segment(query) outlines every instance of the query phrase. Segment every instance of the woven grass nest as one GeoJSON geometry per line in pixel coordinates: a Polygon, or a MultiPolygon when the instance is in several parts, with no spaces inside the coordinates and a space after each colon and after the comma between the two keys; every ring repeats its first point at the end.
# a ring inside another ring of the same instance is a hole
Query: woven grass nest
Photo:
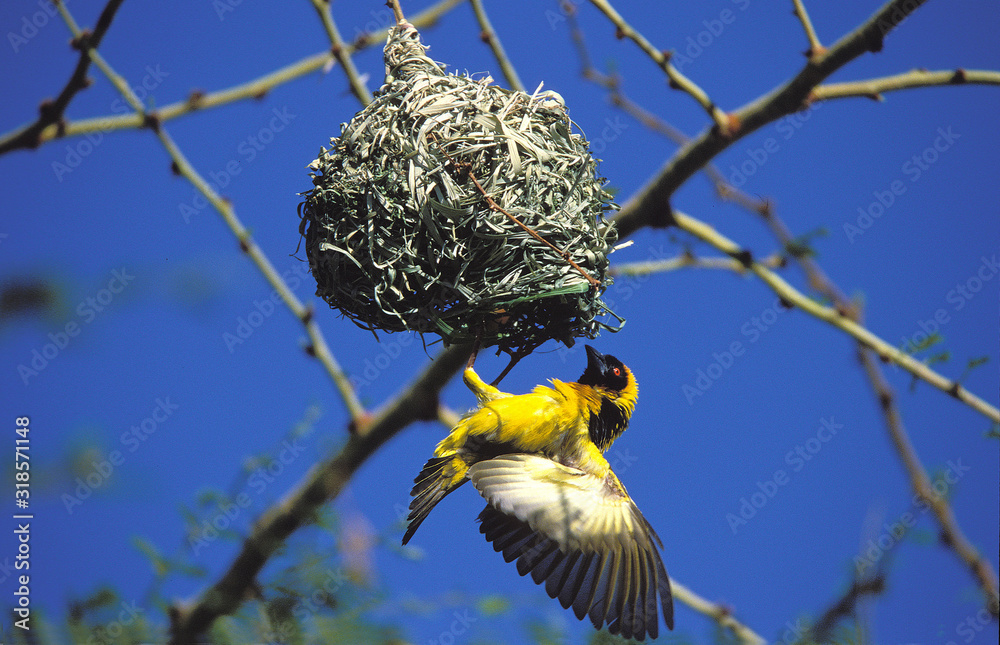
{"type": "Polygon", "coordinates": [[[615,331],[624,323],[603,304],[599,296],[610,283],[607,255],[617,237],[613,225],[603,217],[614,206],[582,135],[575,132],[560,97],[548,91],[531,96],[492,85],[492,79],[451,75],[426,56],[415,27],[403,22],[391,30],[385,50],[386,80],[371,103],[353,118],[309,166],[314,186],[299,208],[310,268],[317,281],[317,294],[360,326],[369,330],[435,332],[447,343],[475,341],[512,354],[525,354],[551,338],[572,345],[576,336],[595,337],[602,328],[615,331]],[[597,319],[613,316],[614,324],[597,319]]]}

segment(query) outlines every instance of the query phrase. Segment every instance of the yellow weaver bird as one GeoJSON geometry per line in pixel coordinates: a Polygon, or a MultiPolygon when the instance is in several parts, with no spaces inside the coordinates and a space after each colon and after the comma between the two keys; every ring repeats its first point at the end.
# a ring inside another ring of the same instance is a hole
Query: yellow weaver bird
{"type": "Polygon", "coordinates": [[[579,620],[588,616],[597,630],[606,624],[610,633],[640,640],[658,635],[658,605],[662,605],[665,625],[673,630],[673,604],[669,580],[660,555],[662,543],[602,455],[626,429],[639,392],[633,374],[620,360],[586,346],[588,365],[575,384],[552,379],[551,387],[538,386],[529,394],[511,395],[485,383],[470,366],[462,378],[479,400],[479,407],[464,417],[440,443],[415,480],[403,545],[407,544],[436,503],[469,480],[489,504],[479,516],[480,531],[508,563],[516,559],[519,574],[528,574],[565,608],[572,607],[579,620]]]}

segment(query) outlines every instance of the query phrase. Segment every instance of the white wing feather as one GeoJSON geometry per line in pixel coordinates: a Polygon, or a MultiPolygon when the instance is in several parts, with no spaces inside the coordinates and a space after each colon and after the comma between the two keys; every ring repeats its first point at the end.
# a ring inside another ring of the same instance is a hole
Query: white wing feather
{"type": "Polygon", "coordinates": [[[660,557],[658,537],[627,494],[616,485],[588,473],[536,455],[510,454],[472,464],[467,475],[489,504],[480,516],[481,530],[508,562],[517,559],[520,574],[530,573],[537,584],[545,583],[547,593],[567,608],[572,606],[579,619],[588,615],[597,629],[607,622],[610,631],[631,638],[657,637],[658,629],[657,594],[660,598],[666,624],[672,628],[672,601],[668,577],[660,557]]]}

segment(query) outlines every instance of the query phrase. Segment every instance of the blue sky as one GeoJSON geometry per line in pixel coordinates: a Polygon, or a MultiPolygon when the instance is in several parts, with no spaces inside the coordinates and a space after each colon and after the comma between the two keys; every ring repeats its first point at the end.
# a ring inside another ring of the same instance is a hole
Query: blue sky
{"type": "MultiPolygon", "coordinates": [[[[222,220],[170,166],[169,157],[150,131],[115,131],[1,156],[0,279],[38,278],[56,285],[56,307],[0,321],[0,404],[13,462],[16,417],[31,416],[32,606],[61,621],[69,603],[108,583],[155,620],[163,617],[147,603],[154,573],[132,541],[138,535],[168,554],[184,553],[214,579],[231,560],[235,544],[220,540],[193,554],[186,542],[181,511],[207,489],[246,495],[232,523],[238,533],[298,482],[311,464],[334,451],[344,436],[347,414],[324,370],[302,351],[306,334],[247,258],[222,220]],[[272,473],[248,475],[247,460],[266,452],[272,473]],[[316,408],[315,429],[294,441],[292,428],[316,408]],[[226,342],[253,321],[242,343],[226,342]],[[97,486],[77,491],[89,475],[97,486]]],[[[798,310],[783,311],[761,281],[726,271],[690,269],[616,282],[606,296],[628,325],[593,342],[633,368],[641,393],[631,427],[610,451],[608,459],[664,542],[664,563],[673,577],[710,600],[732,607],[738,618],[770,640],[780,640],[799,617],[821,613],[849,586],[856,559],[882,538],[889,564],[887,591],[865,609],[876,641],[888,643],[996,643],[997,623],[981,624],[975,582],[953,552],[936,544],[937,524],[914,498],[849,337],[798,310]],[[910,517],[915,526],[900,543],[888,544],[892,526],[910,517]],[[745,523],[733,522],[745,500],[758,505],[745,523]]],[[[933,367],[995,405],[999,394],[997,328],[1000,184],[996,180],[1000,94],[994,86],[961,86],[892,92],[883,102],[844,98],[780,120],[737,142],[714,161],[719,170],[749,194],[769,198],[795,235],[826,231],[811,240],[821,265],[844,292],[864,301],[867,328],[897,346],[935,329],[949,358],[933,367]],[[982,356],[987,364],[967,372],[966,363],[982,356]]],[[[381,344],[314,298],[311,278],[297,258],[299,193],[311,187],[306,166],[358,109],[339,67],[281,85],[266,96],[184,116],[164,125],[192,164],[224,194],[298,297],[316,305],[318,324],[367,405],[376,406],[402,387],[438,350],[407,334],[381,335],[381,344]]],[[[470,626],[455,642],[526,642],[525,619],[558,626],[576,643],[591,632],[490,549],[473,522],[483,503],[470,487],[442,502],[413,539],[421,558],[400,555],[398,515],[414,476],[446,429],[417,423],[389,442],[363,468],[332,509],[379,538],[370,552],[371,588],[387,595],[372,619],[401,624],[412,643],[432,642],[451,627],[455,612],[473,611],[470,626]],[[513,610],[499,617],[477,614],[469,599],[494,592],[509,596],[513,610]],[[427,612],[408,611],[415,598],[430,604],[427,612]]],[[[123,4],[99,51],[153,107],[247,81],[330,47],[310,3],[204,3],[123,4]]],[[[742,106],[794,75],[804,64],[805,37],[787,2],[720,1],[663,5],[620,0],[614,6],[656,46],[686,54],[683,71],[727,111],[742,106]]],[[[556,3],[488,3],[492,21],[525,85],[558,91],[602,160],[601,171],[623,201],[637,192],[676,149],[610,104],[601,88],[582,80],[566,22],[556,3]]],[[[964,535],[997,567],[999,449],[985,417],[897,368],[884,367],[905,425],[925,468],[948,496],[964,535]]],[[[914,69],[1000,69],[996,2],[929,3],[905,19],[878,54],[863,55],[829,80],[865,79],[914,69]]],[[[32,121],[41,99],[57,95],[77,62],[65,24],[34,2],[6,2],[0,9],[1,132],[32,121]]],[[[706,115],[689,96],[669,89],[661,72],[588,4],[578,14],[596,66],[619,73],[628,97],[692,136],[706,127],[706,115]]],[[[759,219],[717,197],[701,174],[677,191],[672,203],[763,257],[777,245],[759,219]]],[[[466,5],[423,33],[431,56],[460,71],[500,73],[466,5]]],[[[520,363],[502,384],[521,393],[548,378],[576,379],[586,363],[581,344],[570,352],[551,345],[520,363]]],[[[714,251],[673,230],[642,230],[612,259],[619,263],[714,251]]],[[[828,45],[869,17],[876,2],[807,3],[820,39],[828,45]]],[[[74,99],[66,115],[74,120],[125,112],[126,106],[106,78],[92,68],[95,84],[74,99]]],[[[389,23],[388,9],[375,1],[334,3],[334,17],[345,38],[389,23]]],[[[712,621],[679,605],[676,631],[701,642],[712,637],[712,621]]],[[[383,78],[380,46],[354,58],[374,90],[383,78]]],[[[168,597],[194,597],[208,581],[177,577],[162,588],[168,597]]],[[[443,394],[452,409],[468,409],[475,399],[456,381],[443,394]]],[[[314,527],[295,538],[328,553],[336,540],[314,527]]],[[[92,26],[100,8],[71,2],[78,23],[92,26]]],[[[15,579],[1,568],[2,603],[14,603],[15,579]]],[[[476,365],[491,378],[505,363],[486,353],[476,365]]],[[[12,532],[4,532],[0,563],[17,555],[12,532]]],[[[805,291],[802,272],[790,266],[781,275],[805,291]]],[[[411,15],[428,3],[404,3],[411,15]]]]}

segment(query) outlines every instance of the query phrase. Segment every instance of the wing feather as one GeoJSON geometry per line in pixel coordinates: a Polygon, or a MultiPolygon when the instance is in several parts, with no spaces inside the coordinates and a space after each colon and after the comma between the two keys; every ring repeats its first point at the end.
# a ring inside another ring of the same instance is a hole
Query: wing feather
{"type": "Polygon", "coordinates": [[[611,606],[614,586],[618,576],[618,569],[620,565],[620,554],[610,551],[605,554],[605,562],[599,577],[597,586],[594,591],[594,597],[588,614],[595,628],[600,629],[607,618],[608,610],[611,606]]]}
{"type": "Polygon", "coordinates": [[[559,597],[574,567],[583,553],[577,551],[566,555],[562,558],[548,577],[546,581],[546,590],[550,597],[555,598],[559,597]]]}
{"type": "Polygon", "coordinates": [[[575,563],[568,577],[558,598],[563,607],[568,609],[573,606],[578,596],[585,595],[582,591],[582,587],[583,581],[595,558],[596,553],[582,553],[575,563]]]}
{"type": "Polygon", "coordinates": [[[520,526],[515,529],[495,540],[493,544],[495,550],[503,553],[505,560],[508,562],[512,561],[514,557],[508,557],[509,554],[515,554],[519,555],[528,542],[532,541],[535,537],[535,533],[527,526],[520,526]]]}
{"type": "MultiPolygon", "coordinates": [[[[544,538],[536,533],[535,535],[540,539],[536,542],[528,549],[523,552],[517,561],[517,567],[520,575],[526,575],[529,571],[533,572],[538,569],[541,562],[553,553],[558,551],[558,545],[555,541],[544,538]]],[[[536,582],[540,581],[536,578],[536,582]]]]}
{"type": "Polygon", "coordinates": [[[623,549],[621,556],[621,565],[615,589],[615,595],[610,610],[614,612],[613,618],[609,611],[609,632],[613,634],[621,634],[625,623],[625,615],[628,608],[628,599],[632,577],[632,554],[630,549],[623,549]]]}
{"type": "Polygon", "coordinates": [[[640,599],[643,610],[642,619],[646,630],[651,638],[656,638],[658,634],[657,603],[657,582],[658,576],[653,559],[647,552],[642,553],[644,561],[643,566],[644,574],[643,578],[644,586],[640,599]]]}
{"type": "Polygon", "coordinates": [[[573,610],[578,619],[583,620],[587,615],[589,609],[593,603],[595,591],[598,589],[597,581],[606,556],[600,553],[594,553],[592,556],[586,568],[580,573],[582,574],[578,584],[578,591],[573,602],[573,610]]]}
{"type": "Polygon", "coordinates": [[[669,580],[659,552],[663,544],[614,476],[604,479],[537,455],[509,454],[478,462],[470,467],[467,475],[488,504],[480,516],[482,534],[508,562],[516,559],[519,575],[531,575],[536,584],[544,584],[547,593],[582,620],[586,615],[597,629],[607,624],[609,632],[640,640],[657,636],[660,608],[668,628],[673,628],[673,611],[669,580]]]}
{"type": "Polygon", "coordinates": [[[556,547],[544,557],[532,571],[532,578],[536,584],[542,585],[562,560],[564,555],[556,542],[556,547]]]}

